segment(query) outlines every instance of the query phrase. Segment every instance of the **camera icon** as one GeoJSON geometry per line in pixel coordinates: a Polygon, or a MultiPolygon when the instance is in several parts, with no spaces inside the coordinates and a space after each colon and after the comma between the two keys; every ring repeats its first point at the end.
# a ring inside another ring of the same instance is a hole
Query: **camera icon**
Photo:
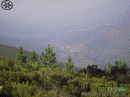
{"type": "Polygon", "coordinates": [[[13,3],[11,1],[7,0],[3,1],[2,0],[1,7],[5,10],[11,10],[13,7],[13,3]]]}

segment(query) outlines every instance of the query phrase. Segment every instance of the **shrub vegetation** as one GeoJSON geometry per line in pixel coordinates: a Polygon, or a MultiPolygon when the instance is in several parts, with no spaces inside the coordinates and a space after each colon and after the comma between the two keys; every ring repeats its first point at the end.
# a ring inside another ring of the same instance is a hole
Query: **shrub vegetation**
{"type": "MultiPolygon", "coordinates": [[[[33,51],[30,55],[31,62],[26,62],[26,58],[24,57],[22,53],[23,49],[21,46],[17,55],[16,59],[10,58],[0,55],[0,86],[3,86],[3,88],[0,92],[0,95],[4,97],[61,97],[62,95],[65,97],[96,97],[91,95],[87,95],[87,93],[93,93],[102,92],[111,93],[115,93],[115,91],[120,94],[124,92],[126,93],[126,95],[122,97],[130,97],[130,76],[126,75],[128,68],[125,62],[121,62],[115,61],[115,66],[119,67],[114,69],[113,69],[110,63],[108,63],[108,67],[109,68],[105,67],[105,71],[102,70],[97,67],[97,65],[88,65],[88,67],[84,68],[79,71],[74,73],[71,69],[73,68],[74,64],[75,63],[71,63],[72,58],[68,57],[67,62],[65,65],[67,69],[63,69],[63,71],[60,67],[60,62],[56,64],[56,60],[55,53],[52,52],[53,49],[49,44],[47,49],[46,47],[46,53],[42,52],[42,56],[39,57],[41,61],[39,63],[37,60],[35,51],[33,51]],[[117,70],[116,74],[113,72],[117,70]]],[[[115,94],[114,96],[111,97],[115,97],[115,94]]],[[[104,96],[107,97],[109,96],[104,96]]]]}

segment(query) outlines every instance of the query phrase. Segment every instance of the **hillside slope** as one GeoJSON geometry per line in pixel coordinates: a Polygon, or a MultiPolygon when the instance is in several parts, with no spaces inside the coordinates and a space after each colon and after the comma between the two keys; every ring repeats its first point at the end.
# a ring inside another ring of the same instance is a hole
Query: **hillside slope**
{"type": "MultiPolygon", "coordinates": [[[[1,44],[0,42],[0,55],[1,55],[11,58],[16,58],[16,54],[18,53],[19,48],[7,45],[1,44]]],[[[24,47],[23,50],[23,55],[27,56],[27,61],[30,62],[30,54],[31,52],[24,50],[24,47]]],[[[66,63],[61,62],[60,66],[62,70],[63,69],[66,69],[65,64],[66,63]]],[[[75,72],[79,71],[81,69],[78,67],[74,66],[72,70],[75,72]]],[[[37,53],[37,58],[40,63],[40,61],[38,56],[39,56],[37,53]]],[[[58,62],[59,61],[55,62],[58,63],[58,62]]]]}

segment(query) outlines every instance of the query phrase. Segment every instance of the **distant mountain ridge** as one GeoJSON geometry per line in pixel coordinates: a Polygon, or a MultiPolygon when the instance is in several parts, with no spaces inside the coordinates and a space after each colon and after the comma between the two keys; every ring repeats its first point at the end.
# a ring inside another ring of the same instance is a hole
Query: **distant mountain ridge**
{"type": "MultiPolygon", "coordinates": [[[[130,46],[122,48],[119,46],[118,45],[115,49],[115,46],[111,46],[111,49],[110,47],[106,49],[104,54],[102,57],[100,51],[98,52],[95,51],[96,53],[97,54],[91,53],[85,49],[84,49],[79,52],[75,52],[71,53],[60,49],[60,47],[64,46],[62,44],[66,44],[67,43],[61,42],[63,43],[61,44],[55,45],[51,44],[52,48],[53,46],[53,50],[56,54],[56,57],[58,61],[63,62],[63,63],[67,61],[67,59],[66,59],[68,56],[70,54],[72,58],[72,62],[74,62],[76,67],[80,66],[80,68],[83,68],[87,66],[88,63],[90,65],[91,63],[98,64],[98,68],[104,69],[105,66],[106,68],[108,64],[107,62],[113,63],[111,64],[114,65],[113,59],[114,60],[120,60],[119,58],[122,56],[122,60],[125,60],[128,66],[130,67],[130,62],[129,60],[130,56],[129,52],[130,48],[130,46]],[[112,50],[112,48],[115,52],[112,54],[113,51],[110,50],[112,50]],[[124,49],[126,50],[124,54],[123,48],[124,49]],[[119,54],[120,55],[114,54],[116,52],[119,54]],[[110,51],[112,51],[109,53],[107,52],[108,50],[110,51]],[[124,56],[121,55],[122,53],[124,56]],[[117,51],[116,51],[115,50],[117,49],[117,51]],[[84,58],[79,58],[82,57],[84,58]],[[87,65],[86,63],[87,61],[87,65]]],[[[41,55],[42,52],[45,52],[45,49],[50,42],[46,42],[49,40],[42,39],[38,39],[26,38],[24,39],[16,37],[10,36],[8,36],[0,35],[0,43],[11,46],[19,48],[21,45],[23,48],[23,49],[28,51],[31,52],[34,50],[38,55],[41,55]]],[[[90,47],[87,49],[92,49],[89,51],[93,51],[92,48],[94,46],[90,45],[85,45],[87,46],[83,48],[85,48],[90,47]]],[[[91,42],[87,44],[94,44],[94,42],[90,41],[91,42]]],[[[125,44],[125,41],[122,43],[125,44]]],[[[100,41],[96,44],[100,43],[100,41]]],[[[70,46],[72,45],[68,45],[66,46],[70,46]]],[[[26,58],[29,60],[31,59],[26,58]]],[[[79,43],[83,41],[78,42],[79,43]]],[[[101,44],[104,45],[106,44],[101,44]]],[[[95,48],[97,48],[96,46],[95,48]]],[[[101,51],[103,51],[102,49],[101,51]]]]}

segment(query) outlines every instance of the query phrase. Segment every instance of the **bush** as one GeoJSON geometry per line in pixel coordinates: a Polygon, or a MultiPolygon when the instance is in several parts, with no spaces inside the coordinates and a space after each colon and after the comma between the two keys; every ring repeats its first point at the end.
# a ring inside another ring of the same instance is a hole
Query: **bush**
{"type": "Polygon", "coordinates": [[[67,86],[68,85],[63,85],[62,90],[66,92],[68,91],[67,86]]]}
{"type": "MultiPolygon", "coordinates": [[[[35,85],[29,85],[28,82],[24,83],[24,82],[20,84],[21,83],[11,82],[7,82],[4,87],[5,87],[3,90],[2,94],[5,94],[9,97],[31,97],[37,95],[37,97],[41,97],[40,95],[44,95],[45,93],[45,91],[35,85]]],[[[45,96],[42,96],[43,97],[45,96]]]]}
{"type": "Polygon", "coordinates": [[[87,73],[87,69],[85,68],[81,69],[77,72],[79,73],[83,73],[83,71],[86,75],[87,73]]]}
{"type": "Polygon", "coordinates": [[[91,74],[96,75],[96,70],[98,70],[98,69],[97,65],[91,65],[93,66],[88,65],[87,70],[88,73],[91,74]]]}
{"type": "Polygon", "coordinates": [[[3,60],[5,61],[7,58],[8,57],[4,56],[0,55],[0,61],[3,60]]]}
{"type": "Polygon", "coordinates": [[[119,70],[118,66],[112,66],[111,69],[111,73],[112,75],[116,75],[116,72],[117,74],[119,70]]]}
{"type": "Polygon", "coordinates": [[[34,62],[33,64],[32,62],[32,66],[33,70],[38,70],[39,69],[38,66],[37,62],[34,62]]]}
{"type": "Polygon", "coordinates": [[[124,82],[126,81],[126,76],[122,74],[118,74],[120,75],[117,75],[116,81],[119,82],[123,83],[124,82]]]}
{"type": "Polygon", "coordinates": [[[13,61],[9,60],[8,63],[9,67],[13,67],[14,63],[13,61]]]}
{"type": "Polygon", "coordinates": [[[0,69],[3,70],[4,69],[9,70],[9,65],[5,62],[7,61],[1,60],[0,63],[0,69]]]}
{"type": "Polygon", "coordinates": [[[56,68],[60,68],[61,70],[60,65],[60,63],[56,64],[55,63],[50,66],[52,69],[56,68]]]}
{"type": "Polygon", "coordinates": [[[21,71],[22,69],[22,67],[17,65],[14,65],[13,68],[14,71],[21,71]]]}
{"type": "Polygon", "coordinates": [[[26,62],[28,63],[24,64],[24,68],[28,69],[32,69],[33,67],[31,63],[30,62],[26,62]]]}
{"type": "MultiPolygon", "coordinates": [[[[101,78],[104,74],[105,76],[105,72],[103,70],[99,69],[98,69],[97,65],[91,65],[93,66],[88,65],[87,70],[88,75],[92,77],[92,76],[96,77],[96,76],[101,78]]],[[[84,69],[85,74],[86,72],[86,70],[84,69]]]]}
{"type": "Polygon", "coordinates": [[[67,82],[68,86],[67,84],[68,87],[64,88],[66,87],[62,87],[65,89],[72,95],[77,97],[81,97],[81,93],[85,90],[86,91],[90,91],[90,88],[88,84],[86,84],[88,83],[84,84],[79,81],[82,80],[78,77],[76,77],[76,78],[68,80],[67,82]],[[82,86],[82,84],[83,84],[83,85],[82,86]]]}
{"type": "Polygon", "coordinates": [[[127,70],[125,66],[124,66],[120,68],[118,72],[122,74],[126,74],[128,69],[127,70]]]}

